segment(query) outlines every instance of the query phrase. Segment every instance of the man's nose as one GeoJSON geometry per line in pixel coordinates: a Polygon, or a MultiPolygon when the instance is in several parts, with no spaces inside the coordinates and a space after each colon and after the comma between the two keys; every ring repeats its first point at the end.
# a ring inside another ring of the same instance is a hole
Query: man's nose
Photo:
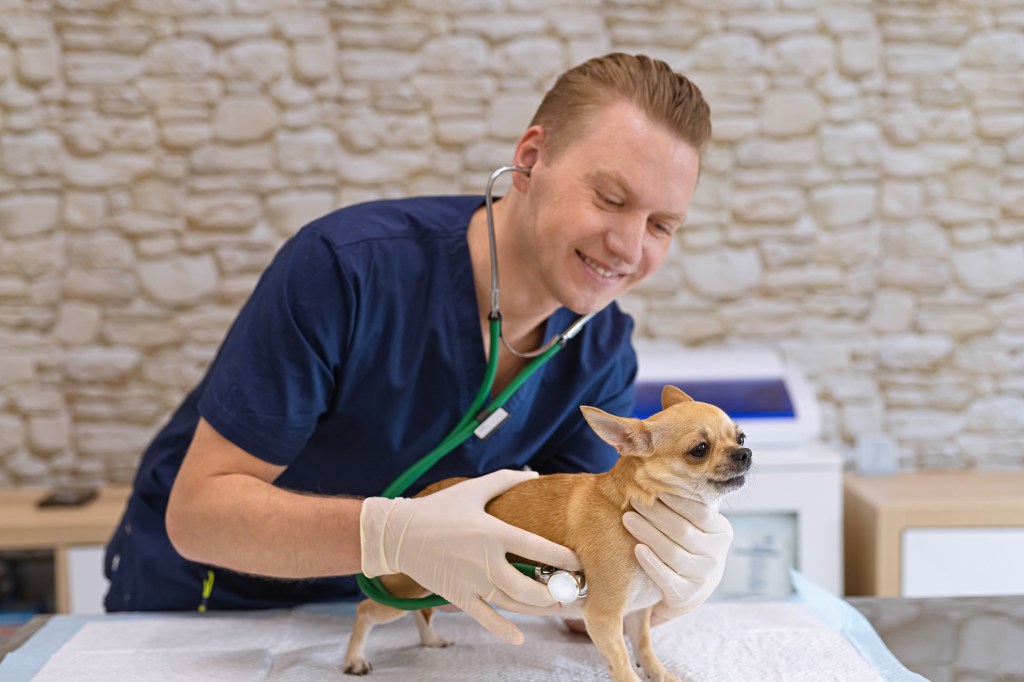
{"type": "Polygon", "coordinates": [[[643,238],[646,232],[646,219],[627,219],[623,218],[608,229],[605,236],[605,244],[608,251],[625,265],[634,266],[640,262],[642,252],[643,238]]]}

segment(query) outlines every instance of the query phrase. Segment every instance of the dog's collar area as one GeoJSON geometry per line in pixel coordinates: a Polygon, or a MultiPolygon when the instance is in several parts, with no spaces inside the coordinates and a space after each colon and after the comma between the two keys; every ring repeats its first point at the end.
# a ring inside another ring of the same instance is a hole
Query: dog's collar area
{"type": "Polygon", "coordinates": [[[534,573],[534,579],[546,585],[551,596],[559,602],[565,604],[572,603],[587,595],[587,585],[585,575],[581,572],[576,573],[548,566],[536,566],[534,573]]]}

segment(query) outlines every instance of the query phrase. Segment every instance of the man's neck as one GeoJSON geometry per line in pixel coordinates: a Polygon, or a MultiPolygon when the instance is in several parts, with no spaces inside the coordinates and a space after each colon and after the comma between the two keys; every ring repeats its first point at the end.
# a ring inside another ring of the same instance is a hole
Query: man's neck
{"type": "MultiPolygon", "coordinates": [[[[507,341],[518,349],[526,351],[533,350],[542,340],[544,323],[559,307],[558,302],[539,294],[536,279],[529,274],[529,266],[516,248],[511,229],[515,210],[509,197],[494,202],[493,208],[500,277],[500,305],[503,333],[507,341]]],[[[490,309],[491,267],[486,212],[484,208],[480,208],[471,219],[468,238],[481,323],[486,330],[490,309]]]]}

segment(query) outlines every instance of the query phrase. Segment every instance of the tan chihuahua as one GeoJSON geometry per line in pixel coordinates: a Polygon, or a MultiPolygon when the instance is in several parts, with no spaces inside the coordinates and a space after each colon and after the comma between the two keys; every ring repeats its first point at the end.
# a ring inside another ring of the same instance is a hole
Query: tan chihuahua
{"type": "MultiPolygon", "coordinates": [[[[595,646],[608,663],[612,678],[617,682],[641,682],[630,661],[622,630],[630,637],[637,660],[649,679],[659,682],[676,681],[655,656],[650,637],[651,607],[661,599],[661,592],[637,563],[634,552],[637,541],[622,525],[622,516],[636,502],[650,505],[661,492],[709,501],[742,486],[752,460],[751,450],[743,446],[745,436],[724,412],[711,404],[697,402],[676,387],[665,386],[662,393],[662,411],[643,420],[613,416],[594,407],[581,407],[590,426],[623,457],[605,474],[552,474],[520,483],[487,503],[486,511],[497,518],[574,550],[580,561],[586,578],[587,596],[562,608],[566,618],[582,617],[595,646]]],[[[360,602],[344,663],[344,673],[365,675],[372,668],[363,656],[366,639],[373,626],[398,619],[408,612],[367,600],[360,602]]],[[[428,592],[405,575],[391,575],[380,578],[389,593],[401,597],[422,597],[428,592]]],[[[431,608],[413,613],[423,646],[442,647],[452,644],[430,627],[431,608]]],[[[421,494],[430,494],[466,479],[446,479],[425,489],[421,494]]]]}

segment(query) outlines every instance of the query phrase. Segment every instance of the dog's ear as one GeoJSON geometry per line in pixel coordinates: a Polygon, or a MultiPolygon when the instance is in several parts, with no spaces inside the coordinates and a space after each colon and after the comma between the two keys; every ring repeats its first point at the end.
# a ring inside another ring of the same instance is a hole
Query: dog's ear
{"type": "Polygon", "coordinates": [[[580,406],[585,418],[596,433],[605,441],[614,447],[622,455],[628,455],[645,457],[654,453],[653,435],[642,420],[615,416],[596,408],[587,406],[580,406]]]}
{"type": "Polygon", "coordinates": [[[662,410],[682,402],[693,401],[693,398],[675,386],[667,385],[663,388],[662,395],[662,410]]]}

